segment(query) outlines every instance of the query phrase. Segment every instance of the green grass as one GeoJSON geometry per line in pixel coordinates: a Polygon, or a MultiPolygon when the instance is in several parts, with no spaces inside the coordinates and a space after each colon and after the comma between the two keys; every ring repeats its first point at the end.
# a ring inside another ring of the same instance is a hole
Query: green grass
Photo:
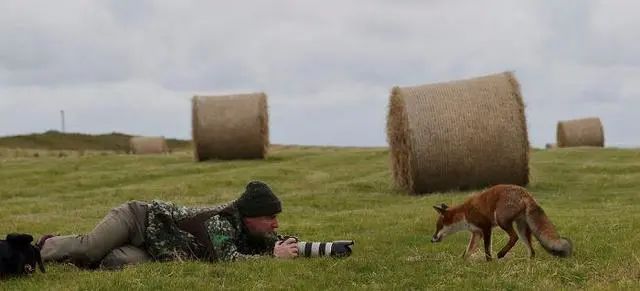
{"type": "MultiPolygon", "coordinates": [[[[506,259],[486,263],[480,252],[465,263],[460,258],[468,239],[468,233],[455,234],[437,245],[429,242],[434,229],[436,213],[430,206],[442,202],[454,204],[462,201],[470,192],[459,192],[421,196],[408,196],[394,189],[391,182],[386,149],[298,147],[276,147],[265,161],[227,161],[194,163],[189,151],[168,155],[139,156],[114,154],[51,156],[0,156],[0,233],[27,232],[38,236],[45,233],[81,233],[89,231],[112,207],[131,199],[165,199],[188,205],[214,204],[236,198],[248,180],[259,179],[268,182],[283,200],[284,210],[280,217],[280,232],[297,235],[303,240],[316,241],[351,239],[356,241],[353,255],[345,259],[310,259],[280,260],[268,258],[245,262],[210,264],[197,262],[175,263],[151,263],[127,268],[121,271],[83,271],[69,265],[48,265],[46,274],[37,273],[30,279],[13,279],[0,283],[0,289],[56,290],[207,289],[366,289],[379,290],[402,289],[533,289],[537,290],[576,289],[640,289],[640,165],[640,151],[612,149],[564,149],[533,152],[531,158],[532,180],[529,187],[563,236],[571,238],[574,244],[574,256],[568,259],[560,259],[547,255],[536,241],[537,258],[528,260],[524,246],[519,242],[506,259]]],[[[506,242],[506,236],[496,229],[493,243],[496,251],[506,242]]]]}

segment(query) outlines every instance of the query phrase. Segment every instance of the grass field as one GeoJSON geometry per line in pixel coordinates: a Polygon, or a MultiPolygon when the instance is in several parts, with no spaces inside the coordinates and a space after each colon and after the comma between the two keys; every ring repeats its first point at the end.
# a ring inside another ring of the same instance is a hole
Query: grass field
{"type": "MultiPolygon", "coordinates": [[[[531,158],[531,183],[529,187],[563,236],[571,238],[574,245],[574,257],[560,260],[545,253],[536,241],[537,258],[528,259],[523,245],[519,242],[505,259],[485,263],[480,252],[465,263],[459,258],[468,240],[468,233],[455,234],[437,245],[429,242],[434,229],[436,213],[430,206],[442,202],[454,204],[462,201],[470,192],[460,192],[422,196],[408,196],[394,189],[391,182],[386,149],[298,147],[276,147],[265,161],[234,161],[194,163],[189,152],[180,152],[170,155],[135,156],[114,154],[80,155],[0,155],[0,235],[12,232],[27,232],[39,236],[45,233],[80,233],[88,231],[114,206],[131,199],[165,199],[188,205],[214,204],[236,198],[248,180],[257,179],[267,181],[282,198],[284,211],[280,216],[281,233],[293,234],[311,242],[353,238],[356,242],[353,255],[345,259],[298,259],[286,261],[267,258],[244,262],[212,264],[194,262],[152,263],[127,268],[121,271],[83,271],[69,265],[48,265],[46,274],[37,273],[30,279],[12,279],[0,283],[0,289],[54,290],[219,289],[368,289],[372,290],[445,289],[640,289],[640,151],[612,149],[563,149],[533,152],[531,158]]],[[[497,229],[494,236],[494,252],[506,243],[506,236],[497,229]]]]}

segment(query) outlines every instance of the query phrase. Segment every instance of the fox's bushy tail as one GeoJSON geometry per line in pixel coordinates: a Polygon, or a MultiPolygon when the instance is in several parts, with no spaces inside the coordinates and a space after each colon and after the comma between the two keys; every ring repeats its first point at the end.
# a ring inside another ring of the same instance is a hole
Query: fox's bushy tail
{"type": "Polygon", "coordinates": [[[532,233],[540,243],[546,251],[555,256],[562,257],[567,257],[571,256],[573,248],[571,241],[568,238],[560,237],[555,228],[541,207],[536,204],[529,204],[526,210],[526,219],[527,223],[530,228],[532,233]]]}

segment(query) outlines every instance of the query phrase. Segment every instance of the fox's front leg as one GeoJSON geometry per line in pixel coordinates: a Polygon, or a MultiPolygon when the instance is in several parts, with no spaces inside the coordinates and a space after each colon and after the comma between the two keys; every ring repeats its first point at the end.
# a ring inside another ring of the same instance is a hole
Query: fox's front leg
{"type": "Polygon", "coordinates": [[[491,230],[490,228],[488,229],[484,229],[483,232],[484,247],[485,251],[485,256],[487,261],[491,261],[492,260],[491,249],[491,230]]]}
{"type": "Polygon", "coordinates": [[[483,235],[480,233],[475,232],[471,232],[471,235],[469,243],[462,256],[463,259],[465,260],[475,252],[477,248],[479,238],[483,235]]]}

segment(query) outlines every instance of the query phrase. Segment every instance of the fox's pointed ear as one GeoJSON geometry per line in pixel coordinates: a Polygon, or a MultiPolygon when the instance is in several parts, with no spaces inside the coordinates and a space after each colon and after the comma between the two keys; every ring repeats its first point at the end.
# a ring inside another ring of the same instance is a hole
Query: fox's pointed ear
{"type": "Polygon", "coordinates": [[[443,214],[447,211],[445,210],[449,207],[447,205],[443,203],[444,204],[433,206],[434,209],[441,214],[443,214]]]}

